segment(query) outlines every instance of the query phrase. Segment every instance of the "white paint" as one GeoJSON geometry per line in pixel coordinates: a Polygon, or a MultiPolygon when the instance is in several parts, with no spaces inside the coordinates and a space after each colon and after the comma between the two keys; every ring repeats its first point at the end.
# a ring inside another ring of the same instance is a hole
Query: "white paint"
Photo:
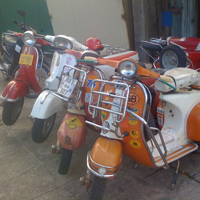
{"type": "Polygon", "coordinates": [[[122,2],[121,0],[103,0],[99,1],[89,0],[85,1],[79,0],[72,0],[74,1],[66,0],[46,0],[49,11],[49,13],[52,17],[52,24],[54,31],[55,35],[62,34],[66,35],[71,36],[81,43],[84,44],[86,40],[90,37],[95,37],[99,38],[102,43],[111,45],[113,47],[119,47],[127,49],[129,48],[129,44],[126,26],[125,20],[123,20],[121,16],[124,12],[122,2]]]}

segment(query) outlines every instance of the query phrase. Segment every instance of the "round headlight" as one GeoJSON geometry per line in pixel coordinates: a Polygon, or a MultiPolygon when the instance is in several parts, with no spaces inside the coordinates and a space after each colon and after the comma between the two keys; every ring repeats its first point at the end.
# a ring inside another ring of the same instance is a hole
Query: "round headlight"
{"type": "Polygon", "coordinates": [[[57,47],[62,47],[66,49],[72,49],[73,48],[73,44],[72,43],[69,39],[64,36],[56,36],[54,40],[54,45],[57,47]]]}
{"type": "Polygon", "coordinates": [[[35,45],[37,40],[33,32],[31,31],[27,31],[23,34],[22,39],[25,45],[30,46],[34,46],[35,45]]]}
{"type": "Polygon", "coordinates": [[[126,78],[133,78],[134,76],[137,72],[137,65],[131,60],[125,60],[121,62],[120,63],[118,66],[118,70],[121,75],[126,78]]]}

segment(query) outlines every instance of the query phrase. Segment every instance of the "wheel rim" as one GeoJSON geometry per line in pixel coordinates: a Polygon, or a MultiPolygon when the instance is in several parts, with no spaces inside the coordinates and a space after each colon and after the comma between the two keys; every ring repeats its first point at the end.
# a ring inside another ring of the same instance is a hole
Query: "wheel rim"
{"type": "Polygon", "coordinates": [[[54,115],[50,117],[46,119],[45,119],[42,130],[42,137],[45,137],[47,134],[48,136],[48,134],[51,129],[52,125],[54,121],[54,115]]]}
{"type": "Polygon", "coordinates": [[[11,119],[14,120],[17,118],[18,118],[19,114],[20,115],[22,108],[22,103],[23,105],[22,100],[21,98],[19,101],[18,99],[18,101],[14,103],[11,115],[11,119]]]}
{"type": "Polygon", "coordinates": [[[176,54],[172,51],[168,51],[164,53],[163,56],[162,63],[164,67],[164,68],[168,69],[177,68],[178,66],[178,58],[176,54]]]}

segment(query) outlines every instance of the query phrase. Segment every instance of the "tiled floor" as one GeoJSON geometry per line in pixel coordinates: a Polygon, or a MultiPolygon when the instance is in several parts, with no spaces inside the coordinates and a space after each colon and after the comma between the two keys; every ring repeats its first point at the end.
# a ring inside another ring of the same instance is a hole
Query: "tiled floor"
{"type": "MultiPolygon", "coordinates": [[[[85,174],[86,170],[86,153],[92,146],[98,135],[90,130],[87,136],[86,144],[80,150],[74,150],[72,161],[68,175],[62,176],[57,173],[60,158],[57,154],[51,154],[51,145],[56,143],[56,132],[65,113],[64,111],[58,114],[55,125],[50,136],[47,141],[41,144],[37,144],[32,141],[31,136],[32,121],[28,117],[35,99],[30,99],[26,98],[24,107],[19,119],[13,126],[8,127],[4,125],[1,119],[2,107],[0,107],[0,200],[27,200],[31,199],[42,200],[81,200],[88,199],[88,192],[84,187],[79,185],[79,178],[85,174]]],[[[122,171],[115,179],[107,181],[107,186],[104,200],[129,200],[148,199],[152,200],[159,199],[165,200],[172,199],[200,199],[200,154],[191,154],[181,160],[181,169],[188,173],[180,173],[174,191],[170,191],[171,182],[173,178],[174,170],[173,164],[169,170],[160,169],[154,169],[139,165],[135,169],[135,164],[132,160],[125,158],[125,163],[122,171]]],[[[7,82],[3,80],[1,73],[0,75],[0,93],[2,92],[7,82]]]]}

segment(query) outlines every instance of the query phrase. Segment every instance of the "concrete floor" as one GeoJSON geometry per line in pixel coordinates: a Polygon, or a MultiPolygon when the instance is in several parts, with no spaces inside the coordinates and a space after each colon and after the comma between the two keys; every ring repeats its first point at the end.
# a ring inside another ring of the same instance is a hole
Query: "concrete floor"
{"type": "MultiPolygon", "coordinates": [[[[32,122],[28,117],[31,111],[35,99],[25,98],[25,102],[23,110],[18,120],[14,125],[9,127],[4,125],[1,118],[2,108],[0,106],[0,200],[27,200],[31,199],[38,200],[81,200],[88,199],[88,192],[84,187],[79,185],[79,178],[85,175],[86,169],[86,153],[92,146],[98,135],[89,130],[87,137],[86,144],[80,150],[74,150],[72,161],[70,167],[69,173],[63,177],[57,173],[60,158],[57,154],[51,154],[51,145],[56,144],[56,133],[65,111],[58,113],[55,125],[47,141],[41,144],[37,144],[32,141],[31,136],[32,122]]],[[[114,180],[108,180],[104,198],[106,200],[153,200],[158,199],[165,200],[172,199],[183,200],[200,199],[200,154],[193,153],[181,159],[181,170],[174,191],[170,190],[174,172],[174,166],[172,163],[170,170],[159,169],[155,169],[139,165],[135,169],[135,163],[128,158],[124,158],[124,166],[120,174],[114,180]]],[[[0,93],[2,92],[7,83],[0,73],[0,93]]]]}

